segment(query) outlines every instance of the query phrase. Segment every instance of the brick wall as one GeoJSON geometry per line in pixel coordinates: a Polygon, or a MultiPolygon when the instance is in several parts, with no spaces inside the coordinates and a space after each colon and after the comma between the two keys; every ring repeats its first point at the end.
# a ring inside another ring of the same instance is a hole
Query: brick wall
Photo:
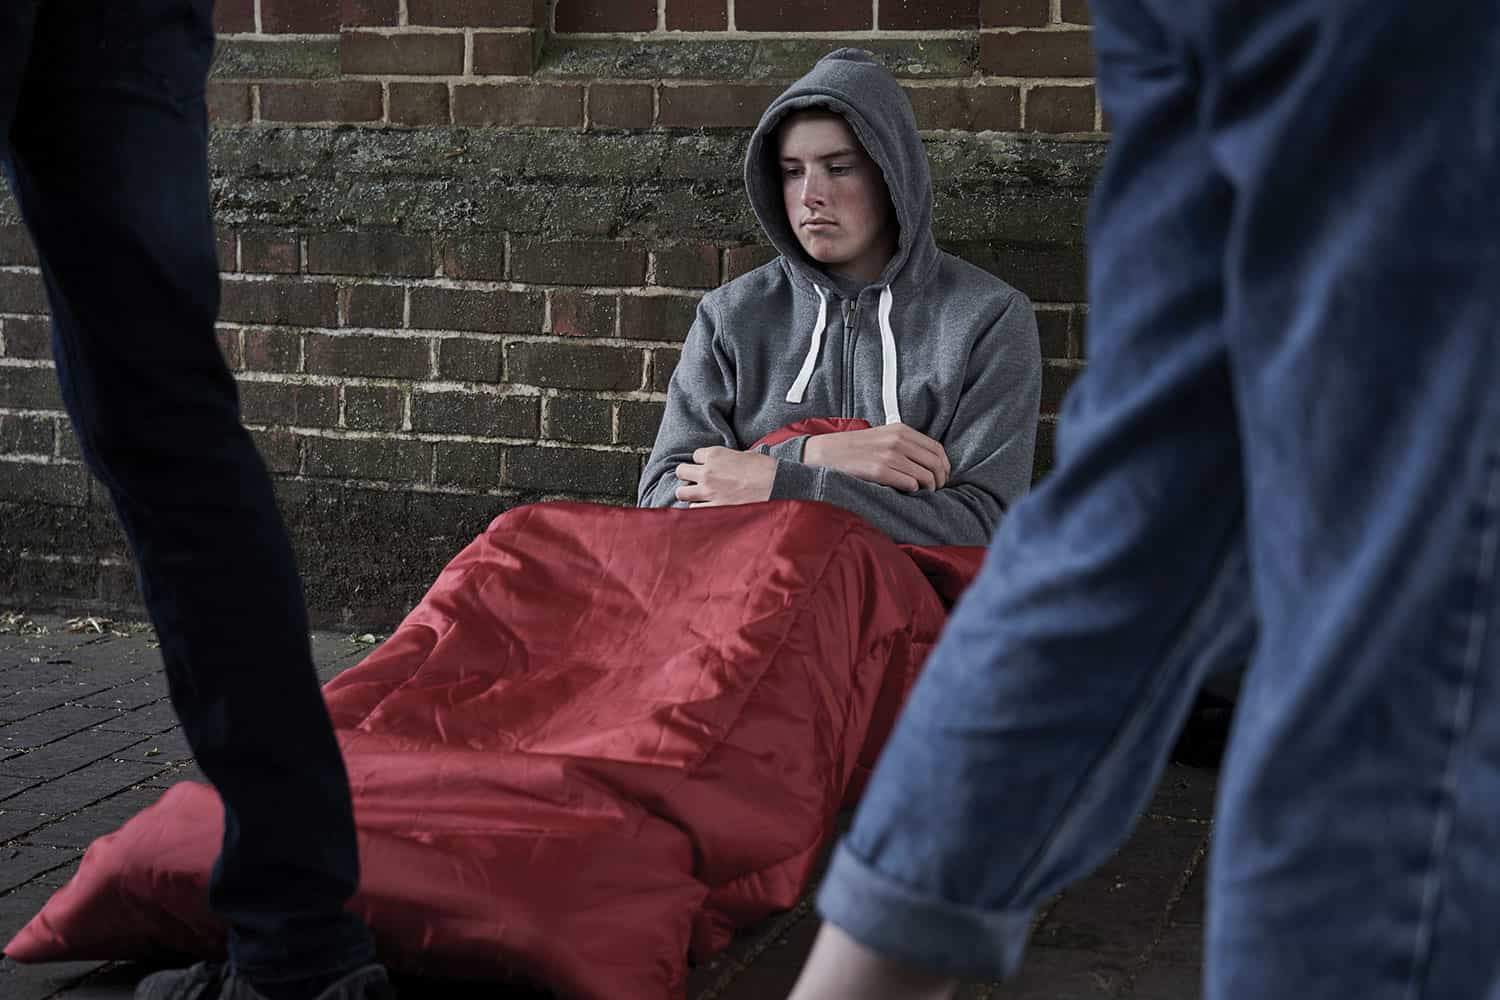
{"type": "MultiPolygon", "coordinates": [[[[224,281],[219,340],[240,381],[244,416],[276,477],[317,621],[372,627],[393,623],[462,543],[508,506],[550,497],[628,503],[698,297],[768,257],[741,190],[740,163],[745,138],[767,102],[822,53],[842,43],[872,48],[904,82],[934,159],[939,242],[1021,287],[1038,305],[1046,376],[1039,471],[1047,467],[1056,402],[1083,362],[1083,209],[1104,142],[1092,81],[1086,5],[1076,0],[310,0],[219,0],[220,50],[208,96],[215,126],[211,159],[224,281]]],[[[135,603],[129,565],[99,491],[83,471],[51,377],[44,298],[31,249],[10,201],[0,206],[0,603],[115,608],[135,603]]]]}

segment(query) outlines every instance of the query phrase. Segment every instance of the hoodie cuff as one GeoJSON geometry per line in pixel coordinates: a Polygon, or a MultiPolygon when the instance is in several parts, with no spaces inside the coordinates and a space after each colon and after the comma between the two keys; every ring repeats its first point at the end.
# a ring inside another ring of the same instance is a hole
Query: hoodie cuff
{"type": "Polygon", "coordinates": [[[784,499],[821,500],[827,472],[825,468],[784,460],[778,460],[776,474],[774,478],[769,499],[773,500],[784,499]]]}
{"type": "Polygon", "coordinates": [[[758,451],[782,461],[801,463],[803,459],[804,448],[809,435],[798,435],[773,445],[761,446],[758,451]]]}

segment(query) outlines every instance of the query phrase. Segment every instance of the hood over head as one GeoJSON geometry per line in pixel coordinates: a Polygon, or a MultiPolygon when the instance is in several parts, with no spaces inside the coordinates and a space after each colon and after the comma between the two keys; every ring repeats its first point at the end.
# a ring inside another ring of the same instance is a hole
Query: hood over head
{"type": "Polygon", "coordinates": [[[770,104],[751,137],[745,161],[745,181],[750,202],[765,233],[794,273],[820,287],[832,287],[826,271],[804,251],[789,223],[783,201],[776,137],[779,125],[790,113],[807,108],[827,109],[841,115],[882,172],[900,228],[897,251],[876,285],[890,286],[899,278],[921,282],[939,256],[932,234],[933,196],[930,169],[910,102],[896,80],[865,50],[843,47],[821,58],[811,70],[770,104]]]}

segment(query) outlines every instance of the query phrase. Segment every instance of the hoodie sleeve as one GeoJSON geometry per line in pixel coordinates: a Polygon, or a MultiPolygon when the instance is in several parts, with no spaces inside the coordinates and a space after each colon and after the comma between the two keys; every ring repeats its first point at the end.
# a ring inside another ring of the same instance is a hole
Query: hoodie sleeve
{"type": "Polygon", "coordinates": [[[716,446],[739,448],[729,419],[734,407],[734,366],[717,337],[718,320],[712,294],[701,300],[678,364],[670,380],[665,412],[638,488],[638,507],[685,507],[689,504],[677,500],[674,493],[679,483],[675,475],[676,466],[689,460],[698,448],[716,446]]]}
{"type": "Polygon", "coordinates": [[[988,545],[1001,513],[1023,493],[1030,482],[1040,399],[1041,367],[1038,333],[1031,302],[1017,292],[994,325],[976,341],[967,364],[964,393],[941,443],[950,459],[951,475],[946,486],[933,492],[907,493],[834,470],[780,460],[770,498],[827,501],[863,516],[897,542],[926,545],[988,545]]]}

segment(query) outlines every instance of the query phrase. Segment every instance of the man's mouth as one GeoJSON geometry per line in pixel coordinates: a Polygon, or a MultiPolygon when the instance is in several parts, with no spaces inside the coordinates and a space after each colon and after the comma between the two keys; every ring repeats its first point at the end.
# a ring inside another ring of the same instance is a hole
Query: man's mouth
{"type": "Polygon", "coordinates": [[[802,224],[804,228],[817,230],[832,227],[837,224],[830,220],[819,218],[806,219],[802,224]]]}

